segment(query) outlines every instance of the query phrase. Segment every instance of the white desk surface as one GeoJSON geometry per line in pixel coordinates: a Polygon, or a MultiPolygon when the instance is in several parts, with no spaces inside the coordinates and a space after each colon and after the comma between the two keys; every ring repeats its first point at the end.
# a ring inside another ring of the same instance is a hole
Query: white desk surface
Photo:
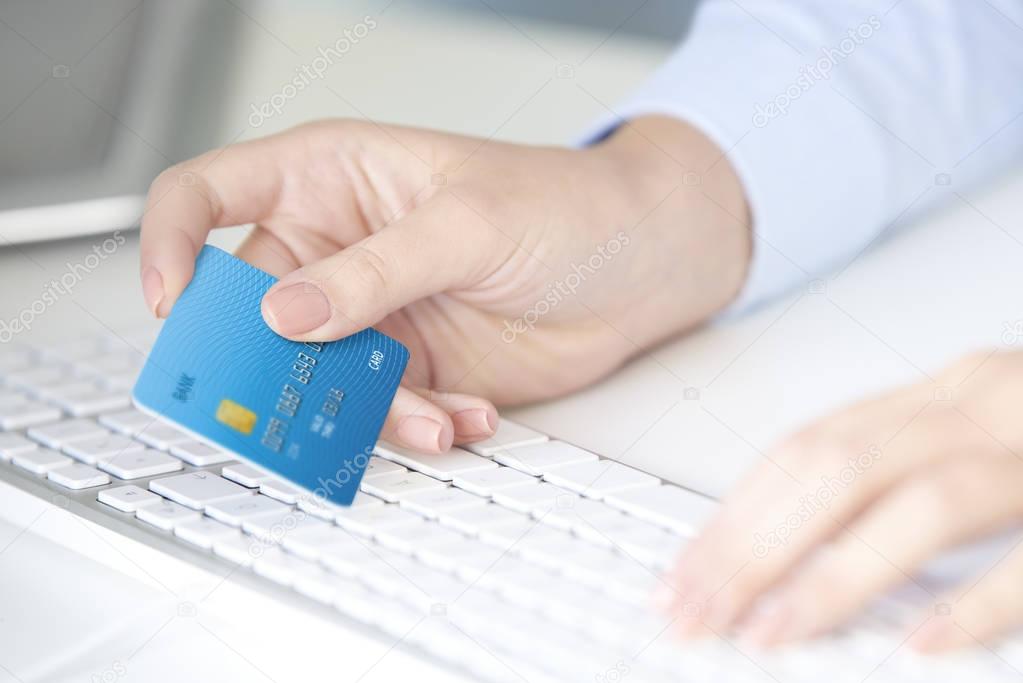
{"type": "MultiPolygon", "coordinates": [[[[864,256],[818,293],[807,289],[745,318],[722,323],[660,347],[590,389],[564,399],[515,411],[514,416],[532,426],[709,494],[718,495],[778,437],[802,423],[860,396],[898,383],[922,379],[967,350],[1004,345],[1003,331],[1023,318],[1023,174],[1015,174],[981,191],[959,190],[968,204],[950,193],[948,206],[864,256]],[[699,399],[686,399],[686,388],[698,389],[699,399]]],[[[118,680],[310,680],[329,670],[337,681],[385,681],[414,675],[420,680],[447,680],[450,676],[361,635],[270,600],[72,518],[66,512],[5,487],[0,507],[0,587],[5,607],[0,626],[0,662],[25,680],[97,676],[123,664],[118,680]],[[89,628],[78,620],[60,618],[61,610],[79,611],[107,625],[83,648],[54,659],[49,668],[30,668],[30,643],[49,642],[63,650],[89,628]],[[182,601],[200,605],[197,619],[176,617],[182,601]],[[74,553],[46,542],[44,536],[72,548],[74,553]]],[[[663,55],[666,48],[617,35],[586,59],[604,36],[534,26],[514,27],[496,16],[421,15],[396,4],[379,18],[380,26],[328,76],[369,117],[534,142],[564,141],[604,110],[586,91],[611,104],[663,55]],[[560,62],[575,64],[574,79],[550,79],[560,62]]],[[[285,16],[282,4],[255,16],[245,35],[247,66],[226,94],[236,106],[222,124],[224,139],[257,135],[318,115],[357,115],[323,87],[306,93],[260,131],[245,130],[250,103],[264,100],[343,27],[353,25],[362,15],[325,21],[320,15],[285,16]],[[298,46],[294,55],[281,41],[298,46]]],[[[129,234],[127,243],[36,319],[23,341],[48,341],[107,331],[128,332],[147,320],[137,281],[137,240],[129,234]]],[[[0,250],[0,319],[7,320],[37,299],[48,281],[90,252],[95,237],[0,250]]],[[[213,241],[229,246],[240,238],[237,230],[218,233],[213,241]]]]}

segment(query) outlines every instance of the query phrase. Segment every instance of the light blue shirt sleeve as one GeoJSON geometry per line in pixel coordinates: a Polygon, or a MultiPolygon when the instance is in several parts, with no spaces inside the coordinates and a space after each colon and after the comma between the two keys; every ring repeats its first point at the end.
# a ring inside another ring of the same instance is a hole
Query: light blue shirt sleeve
{"type": "Polygon", "coordinates": [[[687,37],[666,63],[598,128],[604,132],[622,121],[646,114],[668,114],[692,123],[724,150],[743,184],[752,215],[753,258],[745,287],[732,311],[744,309],[845,266],[872,243],[918,213],[1023,159],[1023,3],[1018,0],[895,0],[847,2],[832,0],[706,0],[698,9],[687,37]]]}

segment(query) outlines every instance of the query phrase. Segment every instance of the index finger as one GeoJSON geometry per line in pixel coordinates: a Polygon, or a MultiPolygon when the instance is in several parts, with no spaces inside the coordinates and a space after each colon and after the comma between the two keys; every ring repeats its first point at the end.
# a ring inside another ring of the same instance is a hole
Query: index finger
{"type": "Polygon", "coordinates": [[[287,144],[286,136],[280,135],[246,142],[211,151],[166,169],[155,179],[150,188],[141,225],[141,255],[140,272],[147,305],[159,317],[165,317],[193,275],[195,260],[211,228],[261,221],[271,215],[276,207],[282,182],[281,147],[287,144]]]}

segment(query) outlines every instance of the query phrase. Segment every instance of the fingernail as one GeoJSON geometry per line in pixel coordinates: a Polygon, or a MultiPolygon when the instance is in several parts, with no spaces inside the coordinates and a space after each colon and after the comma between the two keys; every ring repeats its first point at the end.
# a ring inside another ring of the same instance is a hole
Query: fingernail
{"type": "Polygon", "coordinates": [[[470,409],[457,412],[452,417],[455,427],[455,431],[463,435],[492,435],[496,429],[496,416],[491,416],[489,410],[481,408],[476,409],[470,409]]]}
{"type": "Polygon", "coordinates": [[[263,299],[263,310],[268,322],[280,335],[287,336],[300,334],[316,329],[326,323],[332,315],[332,309],[326,296],[315,284],[302,282],[272,291],[263,299]]]}
{"type": "Polygon", "coordinates": [[[397,437],[408,446],[420,450],[443,451],[441,440],[442,432],[442,425],[433,419],[421,416],[409,416],[400,421],[396,431],[397,437]]]}
{"type": "Polygon", "coordinates": [[[791,612],[785,605],[777,601],[772,601],[769,605],[756,611],[746,623],[740,629],[744,640],[758,647],[766,648],[776,644],[780,641],[782,635],[788,629],[787,624],[791,617],[791,612]]]}
{"type": "Polygon", "coordinates": [[[165,292],[162,275],[155,267],[149,266],[144,271],[141,278],[142,282],[143,295],[149,309],[155,316],[159,317],[158,308],[164,297],[165,292]]]}
{"type": "Polygon", "coordinates": [[[714,631],[721,631],[729,627],[732,623],[734,619],[734,599],[726,592],[714,597],[708,602],[706,615],[703,620],[705,625],[710,629],[714,631]]]}

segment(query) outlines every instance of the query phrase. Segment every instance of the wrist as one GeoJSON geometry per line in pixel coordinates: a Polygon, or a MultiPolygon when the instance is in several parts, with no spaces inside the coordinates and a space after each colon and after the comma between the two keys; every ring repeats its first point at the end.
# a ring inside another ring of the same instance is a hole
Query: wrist
{"type": "Polygon", "coordinates": [[[662,116],[641,117],[627,123],[590,150],[605,176],[610,176],[613,190],[608,198],[614,222],[631,236],[631,280],[621,291],[632,301],[625,305],[632,324],[641,316],[652,322],[641,326],[645,342],[654,343],[705,321],[734,301],[745,282],[751,256],[750,216],[744,190],[724,152],[697,129],[680,120],[662,116]],[[636,306],[637,286],[642,293],[643,304],[636,306]]]}

